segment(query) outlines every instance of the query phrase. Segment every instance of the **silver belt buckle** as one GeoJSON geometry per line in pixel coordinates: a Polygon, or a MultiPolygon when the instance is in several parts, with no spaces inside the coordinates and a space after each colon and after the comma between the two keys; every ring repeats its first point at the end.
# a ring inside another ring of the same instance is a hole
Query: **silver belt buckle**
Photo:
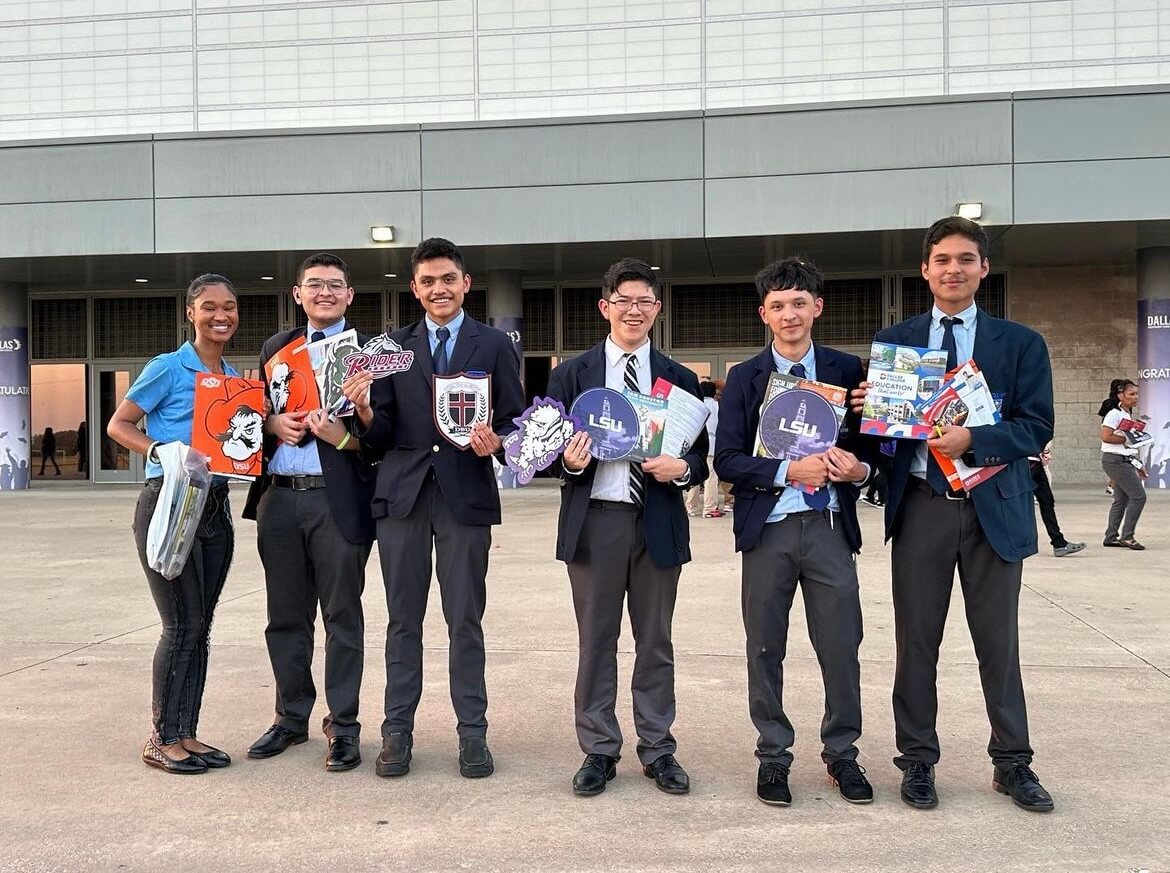
{"type": "Polygon", "coordinates": [[[955,494],[953,491],[949,490],[944,495],[947,500],[956,501],[965,501],[969,499],[969,492],[965,491],[960,494],[955,494]]]}

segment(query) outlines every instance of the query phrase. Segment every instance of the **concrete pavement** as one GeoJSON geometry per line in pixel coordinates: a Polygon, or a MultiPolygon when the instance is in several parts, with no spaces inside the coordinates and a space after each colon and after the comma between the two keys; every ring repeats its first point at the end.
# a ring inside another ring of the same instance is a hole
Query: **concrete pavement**
{"type": "MultiPolygon", "coordinates": [[[[819,757],[821,682],[798,601],[786,664],[786,706],[798,731],[790,808],[768,808],[754,799],[754,734],[747,716],[737,559],[731,543],[731,520],[692,519],[695,560],[683,573],[675,623],[679,756],[693,780],[687,797],[661,795],[636,765],[628,689],[633,640],[621,640],[619,716],[629,744],[617,778],[599,798],[575,798],[568,784],[581,759],[572,730],[576,634],[566,573],[553,558],[557,493],[548,483],[504,495],[505,524],[495,530],[486,621],[490,733],[498,772],[488,780],[464,780],[458,775],[456,739],[446,680],[446,636],[435,588],[426,628],[426,685],[419,712],[412,774],[400,780],[374,776],[382,705],[385,610],[376,552],[368,567],[363,766],[346,774],[324,772],[325,741],[315,723],[310,741],[268,761],[247,761],[244,750],[272,721],[272,679],[263,640],[264,594],[253,523],[237,521],[237,555],[216,620],[200,735],[236,758],[229,769],[181,779],[146,768],[138,757],[149,730],[150,663],[159,623],[132,547],[129,525],[137,489],[55,484],[0,498],[5,553],[0,614],[0,871],[315,871],[320,870],[651,871],[1170,871],[1170,770],[1164,749],[1170,728],[1170,494],[1152,493],[1138,532],[1149,549],[1142,553],[1100,548],[1108,500],[1097,488],[1058,489],[1058,511],[1067,536],[1090,542],[1085,553],[1056,560],[1048,547],[1026,563],[1021,608],[1022,654],[1037,770],[1058,804],[1052,815],[1027,814],[991,790],[986,723],[973,653],[956,590],[940,665],[940,807],[917,812],[899,802],[889,698],[894,659],[888,549],[881,544],[879,510],[860,507],[867,545],[859,561],[866,635],[861,654],[865,721],[861,760],[878,795],[872,806],[850,806],[829,785],[819,757]]],[[[320,688],[322,633],[314,666],[320,688]]],[[[232,502],[238,518],[244,492],[236,490],[232,502]]]]}

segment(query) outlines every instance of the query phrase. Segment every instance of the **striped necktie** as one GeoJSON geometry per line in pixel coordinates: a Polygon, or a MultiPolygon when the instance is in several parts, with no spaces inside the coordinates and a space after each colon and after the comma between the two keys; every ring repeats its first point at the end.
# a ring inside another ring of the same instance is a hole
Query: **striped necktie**
{"type": "MultiPolygon", "coordinates": [[[[630,462],[629,467],[629,491],[631,500],[635,505],[640,507],[644,505],[644,473],[639,462],[630,462]]],[[[628,354],[625,368],[624,381],[625,387],[631,391],[636,392],[640,391],[637,375],[637,360],[635,354],[628,354]]]]}

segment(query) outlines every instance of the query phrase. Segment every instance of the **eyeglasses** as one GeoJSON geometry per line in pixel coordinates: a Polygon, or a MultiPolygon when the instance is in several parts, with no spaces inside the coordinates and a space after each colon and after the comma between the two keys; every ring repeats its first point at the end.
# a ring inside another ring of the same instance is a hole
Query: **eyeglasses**
{"type": "Polygon", "coordinates": [[[606,301],[620,312],[626,312],[635,307],[643,312],[647,312],[653,310],[658,305],[660,301],[654,298],[641,298],[634,300],[617,296],[606,301]]]}
{"type": "Polygon", "coordinates": [[[345,281],[340,279],[325,280],[319,279],[308,279],[302,283],[299,287],[307,291],[311,294],[316,295],[327,288],[331,291],[338,292],[345,290],[347,286],[345,281]]]}

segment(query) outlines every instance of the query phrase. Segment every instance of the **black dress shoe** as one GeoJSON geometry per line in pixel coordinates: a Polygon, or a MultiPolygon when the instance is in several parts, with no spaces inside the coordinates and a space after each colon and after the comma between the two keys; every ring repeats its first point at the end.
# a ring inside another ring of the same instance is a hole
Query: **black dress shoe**
{"type": "Polygon", "coordinates": [[[494,771],[494,762],[486,741],[486,737],[474,736],[460,738],[459,749],[459,763],[461,775],[467,778],[480,778],[490,776],[494,771]]]}
{"type": "Polygon", "coordinates": [[[1042,787],[1036,774],[1026,764],[1017,764],[1006,768],[995,766],[993,778],[993,786],[996,791],[1010,796],[1016,805],[1028,811],[1046,812],[1054,810],[1054,802],[1048,792],[1042,787]]]}
{"type": "Polygon", "coordinates": [[[600,754],[587,754],[581,767],[574,776],[572,781],[573,793],[579,796],[592,796],[602,793],[605,789],[608,781],[613,780],[616,775],[616,765],[618,758],[600,754]]]}
{"type": "Polygon", "coordinates": [[[142,753],[142,760],[149,766],[174,774],[189,774],[206,773],[208,766],[201,759],[194,755],[189,753],[184,758],[178,759],[171,758],[162,751],[151,738],[146,744],[142,753]]]}
{"type": "Polygon", "coordinates": [[[329,750],[327,754],[325,766],[327,771],[344,771],[353,769],[361,763],[359,740],[357,736],[334,736],[329,739],[329,750]]]}
{"type": "Polygon", "coordinates": [[[274,724],[247,750],[247,757],[253,759],[263,759],[275,756],[285,751],[288,747],[306,742],[308,738],[307,732],[297,733],[289,730],[279,725],[274,724]]]}
{"type": "Polygon", "coordinates": [[[375,769],[377,775],[383,777],[393,777],[406,775],[409,771],[412,754],[413,739],[411,732],[395,732],[384,738],[382,750],[376,760],[375,769]]]}
{"type": "Polygon", "coordinates": [[[828,764],[827,769],[831,781],[839,790],[843,798],[851,803],[864,804],[872,802],[874,796],[872,787],[864,775],[865,771],[855,760],[839,759],[828,764]]]}
{"type": "Polygon", "coordinates": [[[770,805],[787,806],[791,804],[792,797],[788,783],[789,768],[778,762],[763,762],[759,765],[757,780],[757,796],[763,802],[770,805]]]}
{"type": "Polygon", "coordinates": [[[904,770],[900,793],[902,800],[909,805],[921,809],[930,809],[937,806],[938,800],[935,788],[933,766],[922,762],[911,762],[908,767],[904,770]]]}
{"type": "Polygon", "coordinates": [[[671,794],[685,794],[689,792],[689,778],[687,774],[672,754],[664,754],[651,763],[643,767],[643,772],[646,777],[654,779],[659,790],[671,794]]]}
{"type": "Polygon", "coordinates": [[[207,745],[207,751],[195,752],[190,752],[190,754],[199,759],[209,768],[215,769],[228,767],[231,763],[231,758],[226,752],[207,745]]]}

